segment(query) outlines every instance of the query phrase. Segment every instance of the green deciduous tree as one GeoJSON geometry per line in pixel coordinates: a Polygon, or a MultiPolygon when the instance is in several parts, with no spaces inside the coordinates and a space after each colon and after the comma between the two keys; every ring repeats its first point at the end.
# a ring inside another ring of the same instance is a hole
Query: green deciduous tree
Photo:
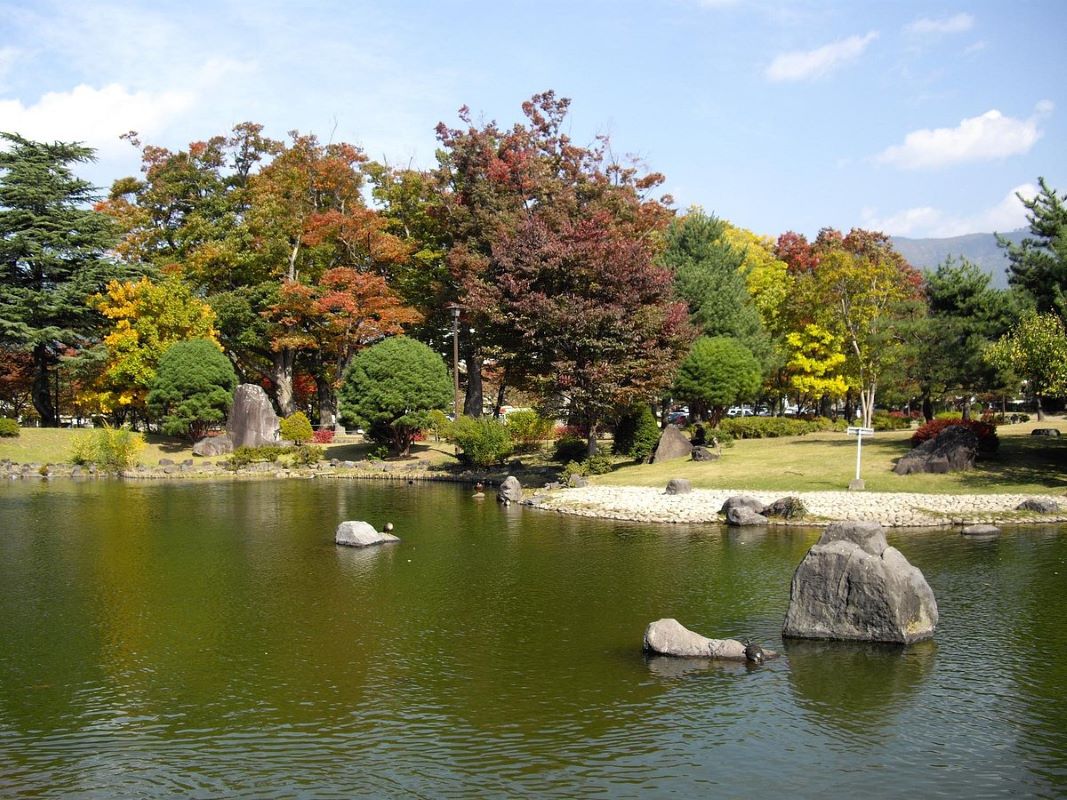
{"type": "Polygon", "coordinates": [[[1011,331],[987,350],[987,357],[995,366],[1013,370],[1027,382],[1026,390],[1037,400],[1038,420],[1043,419],[1042,399],[1067,394],[1067,334],[1062,320],[1055,314],[1040,314],[1032,312],[1025,315],[1011,331]]]}
{"type": "Polygon", "coordinates": [[[759,363],[748,348],[736,339],[721,336],[717,337],[702,337],[696,341],[689,355],[681,364],[675,382],[677,395],[688,400],[692,410],[695,406],[707,409],[712,423],[717,424],[727,407],[739,401],[753,398],[760,387],[761,371],[759,363]]]}
{"type": "Polygon", "coordinates": [[[89,296],[100,291],[109,280],[123,276],[127,272],[104,254],[117,238],[112,220],[87,206],[94,200],[93,187],[73,174],[71,166],[93,160],[93,150],[76,143],[37,143],[11,133],[0,134],[7,146],[0,156],[0,345],[29,351],[33,358],[33,404],[44,426],[58,426],[58,410],[51,394],[51,373],[65,349],[83,347],[99,334],[104,319],[85,302],[89,296]]]}
{"type": "Polygon", "coordinates": [[[399,336],[379,342],[356,355],[345,374],[340,392],[342,417],[347,424],[364,428],[369,434],[387,440],[396,455],[408,455],[415,433],[429,425],[429,411],[447,409],[453,401],[452,384],[442,358],[427,346],[410,338],[399,336]]]}
{"type": "Polygon", "coordinates": [[[204,339],[193,339],[174,344],[165,351],[159,362],[155,378],[147,398],[148,407],[162,418],[164,431],[170,435],[187,437],[194,441],[202,437],[210,427],[223,422],[232,403],[237,380],[233,367],[215,342],[204,339]]]}

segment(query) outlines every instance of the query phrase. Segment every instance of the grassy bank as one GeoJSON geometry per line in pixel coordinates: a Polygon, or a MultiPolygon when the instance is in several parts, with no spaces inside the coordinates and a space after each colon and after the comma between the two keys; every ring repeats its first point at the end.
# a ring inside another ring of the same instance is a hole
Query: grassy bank
{"type": "MultiPolygon", "coordinates": [[[[856,439],[841,433],[820,433],[797,437],[739,441],[732,447],[723,449],[722,460],[709,462],[674,461],[663,464],[623,466],[609,474],[591,479],[597,485],[663,486],[671,478],[687,478],[695,488],[742,488],[779,491],[840,491],[855,477],[856,439]]],[[[980,459],[973,471],[952,474],[898,476],[891,471],[897,459],[909,451],[911,431],[879,433],[863,442],[862,475],[867,491],[957,494],[988,493],[1043,493],[1067,490],[1067,438],[1034,437],[1029,434],[1036,427],[1058,427],[1067,434],[1067,427],[1062,419],[1003,426],[998,431],[1002,445],[996,454],[980,459]]]]}
{"type": "MultiPolygon", "coordinates": [[[[654,465],[618,464],[614,472],[590,479],[596,485],[663,487],[670,478],[687,478],[695,488],[719,488],[779,491],[836,491],[845,489],[855,473],[856,440],[841,433],[822,433],[796,437],[739,441],[732,447],[724,449],[722,460],[710,462],[675,461],[654,465]]],[[[1063,418],[1001,427],[999,453],[981,459],[973,471],[952,474],[896,476],[892,471],[895,461],[909,450],[910,431],[882,433],[864,441],[862,474],[868,491],[959,494],[1064,492],[1067,488],[1067,436],[1059,439],[1029,435],[1035,427],[1058,427],[1067,435],[1067,423],[1063,418]]],[[[18,438],[0,438],[0,458],[22,463],[69,463],[75,437],[87,435],[89,431],[64,429],[23,429],[18,438]]],[[[165,457],[177,461],[193,457],[189,442],[150,434],[138,461],[152,467],[165,457]]],[[[433,466],[456,465],[453,447],[447,443],[417,443],[406,462],[423,461],[433,466]]],[[[326,459],[360,461],[367,458],[370,446],[352,439],[341,439],[325,448],[326,459]]],[[[539,456],[521,456],[524,463],[544,464],[544,453],[539,456]]]]}

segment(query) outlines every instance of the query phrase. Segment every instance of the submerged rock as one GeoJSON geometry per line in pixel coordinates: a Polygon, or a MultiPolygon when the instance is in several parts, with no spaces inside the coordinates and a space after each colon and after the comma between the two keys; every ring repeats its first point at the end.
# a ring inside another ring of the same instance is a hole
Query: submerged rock
{"type": "Polygon", "coordinates": [[[388,533],[380,533],[369,523],[362,521],[344,521],[338,525],[335,534],[335,544],[356,547],[363,547],[381,544],[400,542],[398,537],[388,533]]]}
{"type": "Polygon", "coordinates": [[[736,495],[728,498],[721,507],[719,513],[727,516],[732,508],[745,507],[760,515],[764,512],[765,506],[762,502],[753,497],[745,495],[736,495]]]}
{"type": "Polygon", "coordinates": [[[738,527],[767,525],[769,521],[768,518],[746,506],[736,506],[730,508],[726,514],[726,520],[728,525],[738,527]]]}
{"type": "Polygon", "coordinates": [[[664,618],[649,624],[644,634],[643,649],[647,652],[673,656],[719,658],[745,660],[745,643],[732,639],[709,639],[684,627],[676,619],[664,618]]]}
{"type": "Polygon", "coordinates": [[[966,536],[982,537],[983,536],[995,536],[1001,533],[1000,528],[990,524],[976,524],[963,527],[961,533],[966,536]]]}
{"type": "Polygon", "coordinates": [[[784,637],[908,643],[931,637],[938,621],[938,611],[933,593],[920,570],[910,564],[896,548],[888,546],[881,524],[871,522],[838,522],[829,526],[798,567],[792,580],[790,602],[783,629],[784,637]]]}

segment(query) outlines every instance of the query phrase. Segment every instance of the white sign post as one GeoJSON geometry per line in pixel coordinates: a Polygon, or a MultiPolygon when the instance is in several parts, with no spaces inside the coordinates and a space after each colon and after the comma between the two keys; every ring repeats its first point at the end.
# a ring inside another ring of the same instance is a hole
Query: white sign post
{"type": "Polygon", "coordinates": [[[861,478],[861,449],[862,441],[865,436],[872,436],[876,433],[873,428],[861,427],[848,427],[846,431],[848,435],[855,435],[857,440],[856,463],[856,472],[855,479],[849,483],[849,490],[864,490],[864,482],[861,478]]]}

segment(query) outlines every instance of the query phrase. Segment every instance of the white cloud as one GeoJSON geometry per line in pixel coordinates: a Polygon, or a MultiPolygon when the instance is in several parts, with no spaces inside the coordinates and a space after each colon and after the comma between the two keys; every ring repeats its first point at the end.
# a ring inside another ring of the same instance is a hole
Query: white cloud
{"type": "Polygon", "coordinates": [[[1026,210],[1016,194],[1031,200],[1037,193],[1037,186],[1027,183],[1011,189],[1000,202],[991,207],[969,215],[952,214],[929,206],[906,209],[885,217],[879,217],[874,209],[864,209],[862,213],[863,226],[868,229],[881,231],[891,235],[920,238],[927,237],[952,237],[973,233],[1006,232],[1026,226],[1026,210]]]}
{"type": "Polygon", "coordinates": [[[1052,102],[1044,99],[1036,107],[1033,115],[1025,121],[1005,116],[998,110],[993,109],[979,116],[965,119],[955,128],[920,129],[907,134],[903,144],[890,146],[875,157],[875,161],[905,169],[938,168],[960,163],[993,160],[1027,153],[1043,134],[1038,125],[1041,118],[1052,112],[1052,102]]]}
{"type": "Polygon", "coordinates": [[[919,35],[939,35],[959,33],[967,31],[973,27],[974,19],[969,13],[958,13],[952,16],[938,19],[921,18],[907,25],[905,29],[908,33],[919,35]]]}
{"type": "Polygon", "coordinates": [[[50,92],[28,107],[18,100],[0,100],[0,130],[16,132],[30,139],[45,141],[83,141],[106,155],[130,148],[117,137],[131,129],[150,135],[157,133],[174,117],[188,111],[193,105],[196,95],[191,91],[133,92],[120,84],[114,83],[99,89],[83,84],[65,92],[50,92]]]}
{"type": "Polygon", "coordinates": [[[861,56],[871,42],[878,38],[878,33],[873,31],[863,36],[852,36],[809,51],[793,51],[777,55],[766,70],[765,75],[770,81],[796,81],[819,77],[861,56]]]}

